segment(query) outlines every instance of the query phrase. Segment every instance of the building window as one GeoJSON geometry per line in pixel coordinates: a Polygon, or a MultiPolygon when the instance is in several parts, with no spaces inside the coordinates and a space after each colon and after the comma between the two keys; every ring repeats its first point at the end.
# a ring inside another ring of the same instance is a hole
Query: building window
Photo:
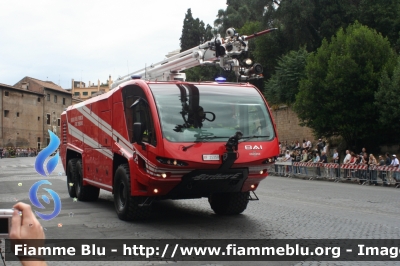
{"type": "Polygon", "coordinates": [[[38,96],[37,101],[40,102],[41,100],[40,96],[39,98],[38,96]]]}
{"type": "Polygon", "coordinates": [[[27,82],[23,82],[25,83],[22,83],[22,89],[26,89],[27,91],[28,87],[28,83],[27,82]]]}
{"type": "Polygon", "coordinates": [[[39,136],[37,139],[37,142],[40,142],[41,140],[41,138],[39,136]]]}
{"type": "Polygon", "coordinates": [[[61,122],[59,117],[57,120],[58,127],[60,127],[61,122]]]}
{"type": "Polygon", "coordinates": [[[51,118],[49,113],[48,115],[47,113],[47,123],[46,121],[47,125],[51,125],[50,124],[51,119],[49,118],[51,118]]]}
{"type": "Polygon", "coordinates": [[[88,94],[88,92],[83,92],[83,96],[87,96],[88,94]]]}
{"type": "Polygon", "coordinates": [[[46,141],[47,143],[47,147],[50,143],[50,138],[45,139],[48,141],[46,141]]]}
{"type": "Polygon", "coordinates": [[[16,113],[17,117],[19,117],[19,112],[16,113]]]}
{"type": "Polygon", "coordinates": [[[9,92],[7,91],[5,91],[5,96],[9,96],[9,92]]]}
{"type": "Polygon", "coordinates": [[[38,115],[38,121],[40,121],[40,117],[38,115]]]}
{"type": "Polygon", "coordinates": [[[4,110],[4,117],[8,117],[9,113],[9,110],[4,110]]]}
{"type": "Polygon", "coordinates": [[[74,92],[74,96],[80,96],[80,92],[74,92]]]}
{"type": "Polygon", "coordinates": [[[92,91],[91,94],[92,95],[96,93],[96,91],[92,91]]]}
{"type": "Polygon", "coordinates": [[[47,94],[47,101],[50,101],[50,94],[47,94]]]}
{"type": "Polygon", "coordinates": [[[57,95],[54,95],[54,103],[57,103],[57,95]]]}
{"type": "Polygon", "coordinates": [[[66,100],[67,99],[63,98],[63,105],[67,104],[66,103],[66,100]]]}

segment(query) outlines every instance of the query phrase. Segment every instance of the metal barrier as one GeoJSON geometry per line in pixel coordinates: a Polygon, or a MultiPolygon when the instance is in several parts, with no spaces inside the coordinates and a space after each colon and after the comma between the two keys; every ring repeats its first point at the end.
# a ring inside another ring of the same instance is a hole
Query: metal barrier
{"type": "Polygon", "coordinates": [[[6,151],[3,151],[3,158],[7,158],[24,157],[35,157],[37,156],[37,152],[31,151],[24,151],[14,152],[11,154],[8,150],[4,150],[6,151]]]}
{"type": "Polygon", "coordinates": [[[291,177],[292,172],[293,168],[292,166],[292,162],[280,161],[276,161],[275,164],[275,170],[274,174],[277,175],[282,176],[291,177]]]}
{"type": "Polygon", "coordinates": [[[269,168],[269,173],[290,178],[295,177],[302,177],[309,180],[316,179],[332,180],[334,182],[357,182],[361,185],[379,185],[400,187],[400,168],[391,166],[379,166],[357,165],[348,164],[326,163],[294,162],[288,162],[279,160],[275,162],[274,167],[269,168]]]}

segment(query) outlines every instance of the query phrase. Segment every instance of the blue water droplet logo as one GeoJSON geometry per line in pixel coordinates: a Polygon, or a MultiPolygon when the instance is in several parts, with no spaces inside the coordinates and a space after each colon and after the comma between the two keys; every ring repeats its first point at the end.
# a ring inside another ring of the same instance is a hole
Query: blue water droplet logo
{"type": "Polygon", "coordinates": [[[40,152],[37,157],[35,161],[35,170],[40,174],[44,176],[48,176],[49,175],[53,172],[57,165],[59,160],[59,153],[58,151],[54,157],[49,159],[46,166],[47,172],[49,174],[46,174],[44,167],[45,160],[54,152],[59,148],[60,142],[59,138],[52,132],[48,130],[50,137],[50,141],[49,145],[40,152]]]}
{"type": "Polygon", "coordinates": [[[44,200],[44,203],[45,201],[48,205],[50,202],[49,198],[45,195],[42,195],[42,199],[44,200]]]}
{"type": "MultiPolygon", "coordinates": [[[[52,213],[48,214],[44,214],[40,212],[36,211],[35,212],[38,216],[44,220],[50,220],[54,218],[60,213],[61,209],[61,201],[59,195],[54,191],[52,189],[44,188],[44,190],[48,192],[54,202],[54,209],[52,213]]],[[[36,207],[40,209],[45,209],[45,208],[41,203],[38,198],[38,191],[41,185],[47,184],[48,185],[52,185],[52,183],[47,180],[40,180],[32,185],[29,192],[29,197],[32,204],[36,207]]],[[[50,204],[50,199],[46,195],[42,195],[42,197],[41,197],[46,204],[50,204]]]]}

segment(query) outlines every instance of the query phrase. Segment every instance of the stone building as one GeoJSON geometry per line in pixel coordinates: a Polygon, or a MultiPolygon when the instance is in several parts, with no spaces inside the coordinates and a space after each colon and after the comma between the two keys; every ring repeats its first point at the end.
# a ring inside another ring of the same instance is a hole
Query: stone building
{"type": "Polygon", "coordinates": [[[44,98],[42,93],[26,90],[3,84],[0,84],[0,108],[1,112],[0,119],[0,147],[38,147],[43,140],[43,128],[42,124],[43,118],[43,102],[44,98]]]}
{"type": "Polygon", "coordinates": [[[0,86],[1,94],[0,98],[2,115],[0,123],[2,133],[0,133],[0,146],[29,147],[42,148],[48,145],[50,141],[48,130],[50,130],[60,137],[60,120],[61,114],[68,106],[72,104],[72,94],[50,81],[44,81],[29,77],[25,77],[13,86],[5,85],[0,86]]]}
{"type": "Polygon", "coordinates": [[[78,98],[82,100],[85,100],[106,92],[108,92],[113,81],[112,80],[110,75],[109,78],[105,84],[104,83],[100,83],[99,79],[98,82],[97,86],[89,81],[87,85],[84,82],[80,81],[76,81],[72,78],[71,90],[70,90],[73,96],[78,98]]]}

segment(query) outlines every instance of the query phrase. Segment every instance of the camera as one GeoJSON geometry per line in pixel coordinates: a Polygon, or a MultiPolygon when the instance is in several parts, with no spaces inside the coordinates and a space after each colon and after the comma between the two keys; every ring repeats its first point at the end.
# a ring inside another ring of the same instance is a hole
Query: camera
{"type": "Polygon", "coordinates": [[[9,234],[11,226],[11,221],[14,210],[12,209],[0,209],[0,238],[7,238],[9,234]]]}

